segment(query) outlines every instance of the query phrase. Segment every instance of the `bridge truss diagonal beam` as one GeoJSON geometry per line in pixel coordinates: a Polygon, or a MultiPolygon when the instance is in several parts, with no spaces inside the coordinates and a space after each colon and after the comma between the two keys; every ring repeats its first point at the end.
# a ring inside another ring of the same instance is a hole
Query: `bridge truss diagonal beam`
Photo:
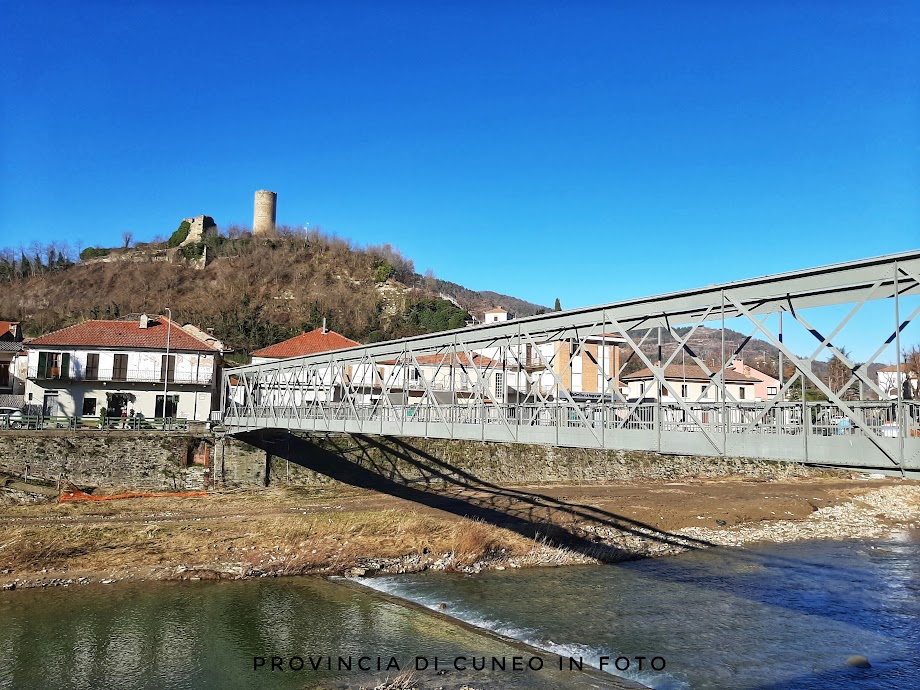
{"type": "Polygon", "coordinates": [[[920,466],[920,403],[902,398],[886,403],[887,393],[869,374],[869,366],[893,347],[900,362],[901,335],[920,312],[920,283],[920,250],[677,292],[419,336],[226,370],[222,386],[222,419],[231,432],[265,428],[450,438],[699,454],[744,455],[835,464],[834,453],[840,450],[840,465],[904,469],[907,460],[920,466]],[[738,377],[730,376],[734,361],[758,335],[780,352],[779,381],[774,394],[754,401],[739,398],[738,377]],[[870,303],[893,306],[894,328],[868,362],[857,362],[840,344],[841,334],[870,303]],[[667,374],[679,357],[704,375],[702,392],[691,396],[667,374]],[[805,355],[798,355],[783,341],[783,314],[817,340],[805,355]],[[648,370],[653,396],[627,394],[623,376],[637,361],[648,370]],[[721,349],[711,366],[694,348],[702,327],[721,334],[721,349]],[[822,353],[843,365],[845,373],[831,386],[814,368],[822,353]],[[810,311],[849,306],[833,327],[816,326],[810,311]],[[807,385],[826,401],[793,401],[789,396],[807,385]],[[849,419],[849,451],[829,420],[849,419]],[[747,322],[729,346],[726,337],[726,323],[747,322]],[[792,377],[782,371],[783,361],[795,368],[792,377]],[[668,335],[668,354],[662,354],[662,334],[668,335]],[[657,357],[651,336],[658,333],[657,357]],[[853,399],[857,383],[861,397],[853,399]]]}

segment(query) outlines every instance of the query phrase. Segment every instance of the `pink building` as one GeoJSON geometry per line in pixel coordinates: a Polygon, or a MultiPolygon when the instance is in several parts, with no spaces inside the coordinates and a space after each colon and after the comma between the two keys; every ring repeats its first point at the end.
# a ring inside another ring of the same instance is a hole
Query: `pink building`
{"type": "Polygon", "coordinates": [[[762,401],[770,400],[776,395],[780,388],[780,384],[779,380],[743,363],[741,359],[735,359],[728,368],[738,373],[757,380],[754,386],[754,396],[755,400],[762,401]]]}

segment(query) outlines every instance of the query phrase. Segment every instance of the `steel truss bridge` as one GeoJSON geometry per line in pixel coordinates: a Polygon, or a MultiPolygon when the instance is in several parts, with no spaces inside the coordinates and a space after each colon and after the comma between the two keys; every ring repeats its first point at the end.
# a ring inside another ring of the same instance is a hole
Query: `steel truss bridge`
{"type": "Polygon", "coordinates": [[[900,380],[884,390],[868,369],[878,360],[901,362],[904,349],[920,344],[920,333],[907,329],[920,312],[920,250],[608,304],[517,319],[226,370],[222,379],[222,420],[230,434],[263,429],[437,438],[795,461],[920,477],[920,404],[900,380]],[[741,398],[728,369],[736,355],[751,361],[756,336],[779,352],[779,380],[764,399],[741,398]],[[856,363],[847,352],[846,341],[854,331],[878,344],[868,361],[856,363]],[[638,365],[651,372],[643,394],[630,397],[621,381],[625,369],[638,365]],[[690,367],[703,372],[705,393],[695,396],[673,373],[690,367]],[[701,336],[721,342],[720,357],[706,361],[693,349],[701,336]],[[818,374],[815,364],[833,360],[836,377],[818,374]],[[799,355],[786,344],[792,335],[795,341],[799,355]]]}

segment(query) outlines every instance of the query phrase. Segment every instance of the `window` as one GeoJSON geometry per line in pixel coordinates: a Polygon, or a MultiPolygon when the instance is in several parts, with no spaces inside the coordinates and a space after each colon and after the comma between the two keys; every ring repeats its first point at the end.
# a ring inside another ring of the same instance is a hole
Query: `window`
{"type": "Polygon", "coordinates": [[[777,395],[777,387],[773,386],[769,386],[767,389],[767,394],[773,396],[777,395]]]}
{"type": "MultiPolygon", "coordinates": [[[[85,378],[88,380],[98,380],[99,376],[99,353],[88,353],[85,372],[85,378]]],[[[88,414],[85,411],[84,414],[88,414]]]]}
{"type": "Polygon", "coordinates": [[[70,357],[69,353],[39,352],[38,359],[38,367],[37,378],[42,379],[65,379],[69,378],[69,369],[70,357]]]}
{"type": "MultiPolygon", "coordinates": [[[[175,417],[179,402],[179,394],[166,396],[167,403],[166,406],[166,417],[175,417]]],[[[163,404],[164,396],[161,394],[156,396],[155,413],[155,417],[163,417],[163,404]]]]}
{"type": "Polygon", "coordinates": [[[96,416],[96,411],[97,399],[90,397],[86,397],[83,399],[82,412],[82,416],[96,416]]]}
{"type": "Polygon", "coordinates": [[[173,382],[175,379],[175,369],[176,359],[175,355],[170,355],[168,356],[164,354],[161,357],[160,382],[164,381],[168,377],[168,382],[173,382]]]}
{"type": "Polygon", "coordinates": [[[639,391],[640,397],[644,396],[645,390],[645,383],[640,381],[639,386],[639,391]]]}
{"type": "Polygon", "coordinates": [[[744,386],[739,386],[739,400],[744,400],[746,396],[746,387],[744,386]]]}
{"type": "Polygon", "coordinates": [[[663,398],[668,396],[668,393],[666,387],[662,384],[659,388],[660,397],[663,398]]]}
{"type": "Polygon", "coordinates": [[[681,387],[681,397],[685,400],[688,396],[688,385],[686,384],[682,384],[681,387]]]}
{"type": "Polygon", "coordinates": [[[0,387],[11,387],[10,370],[10,363],[0,363],[0,387]]]}
{"type": "Polygon", "coordinates": [[[496,400],[500,401],[504,400],[504,373],[497,372],[494,376],[494,388],[496,400]]]}
{"type": "Polygon", "coordinates": [[[113,371],[112,380],[121,381],[127,380],[128,356],[127,354],[116,354],[114,357],[113,371]]]}

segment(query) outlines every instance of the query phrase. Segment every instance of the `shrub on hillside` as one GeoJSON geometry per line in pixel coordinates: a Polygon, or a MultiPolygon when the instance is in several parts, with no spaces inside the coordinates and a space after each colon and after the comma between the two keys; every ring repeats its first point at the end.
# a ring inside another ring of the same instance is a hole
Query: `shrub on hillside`
{"type": "Polygon", "coordinates": [[[187,239],[190,231],[190,224],[186,221],[182,221],[175,232],[172,234],[167,243],[168,247],[172,248],[177,247],[184,241],[187,239]]]}
{"type": "Polygon", "coordinates": [[[110,249],[98,247],[88,247],[80,252],[79,258],[84,261],[89,259],[102,257],[110,254],[110,249]]]}

